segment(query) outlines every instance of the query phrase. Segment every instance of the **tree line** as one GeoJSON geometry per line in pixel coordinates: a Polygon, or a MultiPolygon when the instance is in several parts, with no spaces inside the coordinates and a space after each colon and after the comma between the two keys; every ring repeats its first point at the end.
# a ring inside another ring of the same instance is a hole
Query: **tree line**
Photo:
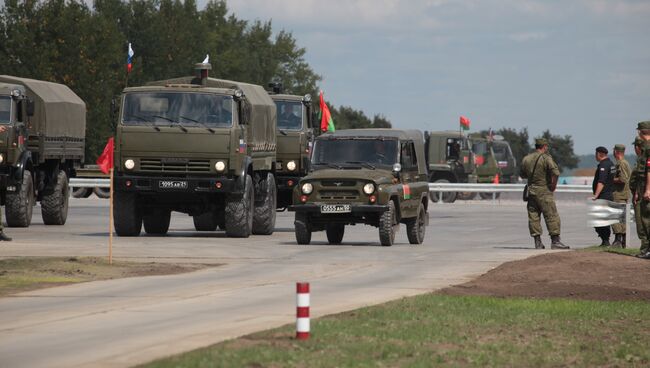
{"type": "MultiPolygon", "coordinates": [[[[305,60],[306,49],[299,46],[291,33],[283,30],[275,33],[271,21],[249,21],[240,19],[229,11],[225,0],[210,0],[204,9],[198,9],[196,0],[95,0],[92,6],[81,0],[5,0],[0,9],[0,59],[3,63],[3,73],[18,76],[66,84],[87,103],[86,157],[88,162],[93,162],[112,133],[110,110],[110,102],[126,85],[137,86],[147,82],[192,74],[194,64],[203,60],[206,54],[210,55],[213,68],[211,77],[236,80],[265,86],[272,81],[282,82],[285,93],[318,96],[318,84],[321,78],[305,60]],[[130,41],[134,50],[133,67],[131,74],[126,74],[127,45],[130,41]]],[[[390,126],[390,121],[378,114],[371,120],[362,111],[343,106],[332,111],[337,128],[383,127],[390,126]]]]}

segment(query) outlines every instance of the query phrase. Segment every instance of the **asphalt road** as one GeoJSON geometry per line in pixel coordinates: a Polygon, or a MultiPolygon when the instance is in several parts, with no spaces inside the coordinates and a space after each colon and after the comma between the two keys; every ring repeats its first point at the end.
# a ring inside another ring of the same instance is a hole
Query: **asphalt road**
{"type": "MultiPolygon", "coordinates": [[[[0,299],[0,367],[74,367],[81,366],[124,367],[193,349],[252,332],[293,322],[295,317],[295,281],[311,281],[311,316],[320,316],[426,292],[466,281],[507,261],[524,258],[542,252],[531,249],[524,202],[510,200],[498,202],[486,201],[433,205],[429,209],[430,220],[424,245],[409,246],[403,225],[393,247],[379,247],[377,229],[365,226],[347,227],[343,245],[329,246],[324,233],[315,233],[311,246],[300,246],[295,243],[291,214],[279,212],[276,231],[272,236],[253,236],[248,239],[225,239],[223,232],[195,233],[190,216],[173,214],[170,233],[164,237],[115,238],[114,253],[115,258],[153,262],[194,262],[224,264],[189,274],[109,280],[34,291],[0,299]]],[[[34,212],[34,222],[29,229],[6,229],[15,241],[0,244],[0,257],[29,256],[107,256],[108,201],[92,199],[71,200],[68,224],[60,227],[43,225],[37,207],[34,212]]],[[[586,226],[586,207],[581,200],[558,202],[563,228],[563,240],[574,248],[596,244],[596,233],[586,226]]]]}

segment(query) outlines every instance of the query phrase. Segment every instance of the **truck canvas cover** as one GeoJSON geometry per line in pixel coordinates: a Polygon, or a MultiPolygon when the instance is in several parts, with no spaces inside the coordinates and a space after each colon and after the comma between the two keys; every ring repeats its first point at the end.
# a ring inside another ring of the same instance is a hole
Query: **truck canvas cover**
{"type": "Polygon", "coordinates": [[[0,75],[0,82],[22,85],[26,88],[26,95],[35,101],[34,115],[31,119],[30,135],[38,134],[47,137],[66,137],[84,139],[86,127],[86,104],[71,89],[64,85],[55,83],[4,75],[0,75]]]}

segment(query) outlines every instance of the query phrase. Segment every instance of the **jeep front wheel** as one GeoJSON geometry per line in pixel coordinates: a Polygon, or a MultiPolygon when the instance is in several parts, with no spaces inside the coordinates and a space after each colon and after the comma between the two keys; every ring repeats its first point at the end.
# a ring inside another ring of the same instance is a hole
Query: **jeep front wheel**
{"type": "Polygon", "coordinates": [[[295,228],[295,234],[296,240],[298,244],[305,245],[310,243],[312,234],[307,214],[296,211],[294,224],[295,228]]]}
{"type": "Polygon", "coordinates": [[[382,246],[392,246],[394,243],[396,229],[395,228],[396,220],[395,207],[394,203],[391,199],[388,203],[388,210],[383,213],[380,217],[379,222],[379,234],[380,242],[382,246]]]}
{"type": "Polygon", "coordinates": [[[333,244],[336,245],[341,244],[342,240],[344,236],[345,228],[345,224],[327,224],[326,231],[327,237],[329,244],[333,244]]]}
{"type": "Polygon", "coordinates": [[[243,193],[239,194],[232,194],[227,196],[225,202],[225,213],[227,214],[225,218],[225,229],[227,237],[234,237],[245,238],[249,237],[252,231],[254,200],[254,191],[252,179],[250,175],[246,175],[243,193]]]}

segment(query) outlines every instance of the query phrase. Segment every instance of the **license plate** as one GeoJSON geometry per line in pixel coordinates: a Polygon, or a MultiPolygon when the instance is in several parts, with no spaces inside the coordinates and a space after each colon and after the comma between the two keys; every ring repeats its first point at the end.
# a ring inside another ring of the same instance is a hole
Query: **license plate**
{"type": "Polygon", "coordinates": [[[322,205],[320,209],[321,214],[322,213],[350,213],[351,211],[351,206],[346,204],[347,205],[322,205]]]}
{"type": "Polygon", "coordinates": [[[162,180],[164,181],[159,181],[159,188],[164,189],[187,189],[188,187],[188,182],[186,181],[176,181],[162,180]]]}

